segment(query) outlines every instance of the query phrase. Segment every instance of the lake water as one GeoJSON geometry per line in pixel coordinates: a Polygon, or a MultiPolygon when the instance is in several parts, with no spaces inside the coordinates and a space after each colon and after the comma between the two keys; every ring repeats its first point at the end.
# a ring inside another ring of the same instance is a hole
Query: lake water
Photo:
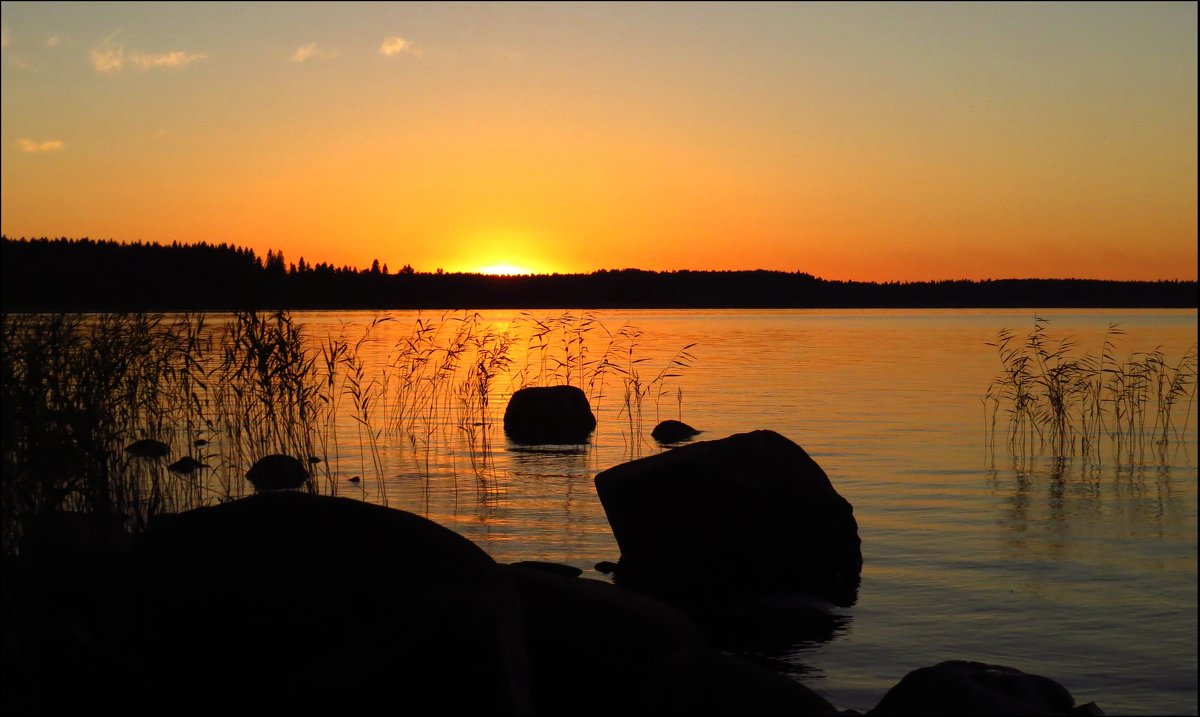
{"type": "MultiPolygon", "coordinates": [[[[1006,327],[1022,338],[1033,328],[1035,313],[1049,320],[1048,335],[1075,339],[1078,353],[1100,354],[1108,325],[1117,322],[1126,333],[1116,338],[1116,359],[1160,347],[1172,363],[1197,342],[1196,311],[1086,310],[876,310],[670,311],[595,312],[594,318],[610,332],[636,325],[639,376],[647,385],[677,351],[691,344],[692,364],[652,387],[642,402],[641,439],[625,412],[621,375],[610,374],[596,410],[599,426],[588,447],[530,450],[507,444],[497,425],[487,465],[448,429],[403,438],[385,430],[379,437],[380,471],[372,469],[355,422],[340,422],[337,454],[326,467],[339,492],[422,514],[470,538],[499,561],[538,559],[573,564],[595,579],[594,564],[620,555],[591,481],[604,468],[660,450],[647,435],[658,419],[679,418],[704,431],[698,441],[763,428],[775,430],[803,446],[855,508],[865,562],[857,606],[843,610],[847,626],[829,643],[799,645],[778,655],[798,678],[842,708],[869,709],[908,671],[952,658],[1004,664],[1059,680],[1081,702],[1095,701],[1110,714],[1197,713],[1197,408],[1192,404],[1187,428],[1162,453],[1150,450],[1132,466],[1102,448],[1099,461],[1057,461],[1035,452],[1014,456],[1005,447],[1002,415],[995,450],[990,450],[982,396],[1002,366],[990,342],[1006,327]]],[[[392,312],[359,349],[369,375],[386,364],[396,342],[410,334],[416,318],[442,320],[436,313],[392,312]]],[[[295,315],[312,337],[342,333],[354,340],[378,313],[301,312],[295,315]]],[[[516,366],[492,383],[491,417],[498,425],[516,366]]],[[[482,313],[483,323],[504,330],[517,311],[482,313]]],[[[605,335],[594,329],[587,342],[593,361],[604,351],[605,335]]]]}

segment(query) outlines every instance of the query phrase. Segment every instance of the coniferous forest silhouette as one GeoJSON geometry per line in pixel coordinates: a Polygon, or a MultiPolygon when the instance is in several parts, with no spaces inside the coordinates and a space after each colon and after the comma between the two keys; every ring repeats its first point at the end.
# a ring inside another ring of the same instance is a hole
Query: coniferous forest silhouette
{"type": "Polygon", "coordinates": [[[408,264],[395,271],[377,260],[367,269],[298,259],[294,262],[272,249],[262,258],[251,249],[223,243],[169,244],[59,238],[16,239],[0,238],[0,299],[5,312],[84,311],[289,309],[614,308],[852,308],[1197,307],[1197,281],[1116,281],[1085,279],[1029,279],[955,280],[882,283],[823,279],[804,272],[767,271],[602,269],[588,274],[494,275],[473,273],[417,272],[408,264]]]}

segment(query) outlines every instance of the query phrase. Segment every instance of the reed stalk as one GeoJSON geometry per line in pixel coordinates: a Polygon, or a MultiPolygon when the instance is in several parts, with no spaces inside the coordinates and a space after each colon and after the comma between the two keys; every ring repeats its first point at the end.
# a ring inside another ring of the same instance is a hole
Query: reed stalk
{"type": "MultiPolygon", "coordinates": [[[[350,467],[365,479],[358,483],[364,499],[369,481],[379,502],[388,503],[387,484],[398,472],[384,457],[407,445],[429,484],[433,455],[462,444],[481,496],[500,494],[493,456],[496,415],[513,391],[525,386],[563,383],[583,388],[598,413],[610,376],[622,382],[623,403],[617,418],[625,422],[631,454],[641,450],[643,401],[653,395],[656,417],[669,387],[693,361],[690,345],[679,351],[648,381],[641,377],[640,330],[627,324],[612,332],[592,314],[518,315],[505,330],[495,330],[478,314],[446,313],[437,318],[417,317],[410,331],[393,340],[381,365],[372,364],[395,320],[386,316],[373,320],[356,339],[348,338],[345,324],[338,336],[311,338],[288,312],[239,312],[220,318],[185,313],[169,319],[158,314],[48,315],[2,315],[0,323],[4,359],[0,373],[2,400],[3,550],[16,553],[26,520],[53,509],[118,515],[130,530],[142,530],[155,515],[231,500],[249,493],[244,473],[261,457],[281,452],[309,462],[310,479],[302,489],[335,496],[350,467]],[[125,449],[142,438],[166,444],[166,457],[137,457],[125,449]],[[174,472],[166,466],[186,456],[195,463],[174,472]],[[339,437],[355,436],[357,447],[339,444],[339,437]]],[[[1177,379],[1161,390],[1181,398],[1188,384],[1177,379]]],[[[682,387],[674,388],[681,416],[682,387]]]]}
{"type": "Polygon", "coordinates": [[[1018,343],[1013,332],[1002,328],[990,346],[996,349],[1003,370],[988,386],[983,398],[987,444],[994,450],[998,415],[1002,412],[1007,416],[1007,447],[1012,456],[1029,456],[1043,451],[1058,459],[1077,455],[1085,461],[1101,462],[1101,447],[1106,443],[1117,463],[1142,463],[1149,445],[1162,452],[1171,441],[1183,440],[1184,433],[1176,428],[1180,405],[1184,406],[1183,427],[1188,423],[1197,383],[1197,350],[1195,344],[1172,363],[1159,346],[1148,352],[1135,352],[1123,361],[1116,359],[1116,338],[1124,333],[1115,323],[1106,330],[1099,356],[1075,355],[1076,344],[1069,338],[1052,339],[1047,333],[1048,320],[1035,316],[1034,328],[1023,343],[1018,343]]]}

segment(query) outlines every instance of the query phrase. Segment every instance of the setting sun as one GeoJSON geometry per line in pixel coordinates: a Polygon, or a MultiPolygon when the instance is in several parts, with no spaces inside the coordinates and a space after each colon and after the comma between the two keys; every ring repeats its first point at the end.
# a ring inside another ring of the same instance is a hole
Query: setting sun
{"type": "Polygon", "coordinates": [[[535,273],[526,268],[506,263],[493,264],[479,269],[477,273],[497,275],[525,275],[535,273]]]}
{"type": "Polygon", "coordinates": [[[499,221],[484,220],[452,236],[448,243],[459,248],[455,251],[448,252],[445,265],[447,270],[503,276],[541,274],[548,274],[563,270],[543,247],[554,242],[545,232],[527,227],[531,222],[520,216],[515,220],[503,219],[499,221]]]}
{"type": "Polygon", "coordinates": [[[0,233],[12,237],[93,237],[126,243],[221,242],[337,266],[410,266],[421,272],[512,274],[587,273],[602,269],[803,271],[825,279],[874,281],[1054,277],[1194,280],[1197,266],[1196,3],[948,4],[651,4],[647,5],[382,3],[224,4],[3,3],[0,233]]]}

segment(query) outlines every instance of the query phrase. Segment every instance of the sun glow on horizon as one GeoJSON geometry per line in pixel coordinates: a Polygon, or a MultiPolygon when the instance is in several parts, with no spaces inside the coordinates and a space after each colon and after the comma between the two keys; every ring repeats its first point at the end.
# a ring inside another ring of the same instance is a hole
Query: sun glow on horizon
{"type": "Polygon", "coordinates": [[[499,263],[480,268],[476,271],[482,274],[499,275],[504,276],[527,275],[536,273],[529,269],[512,264],[504,263],[499,263]]]}
{"type": "Polygon", "coordinates": [[[337,267],[383,265],[504,276],[588,273],[602,269],[803,271],[829,280],[900,281],[1052,277],[1195,280],[1197,265],[1196,3],[947,4],[934,9],[918,3],[684,4],[619,5],[602,13],[587,5],[498,3],[479,13],[455,3],[403,6],[370,3],[240,4],[235,14],[219,3],[5,3],[0,112],[0,233],[10,237],[94,237],[123,242],[220,242],[337,267]]]}
{"type": "Polygon", "coordinates": [[[447,269],[488,275],[509,276],[548,274],[561,270],[545,250],[546,244],[555,242],[555,238],[538,229],[529,228],[526,222],[490,222],[463,232],[447,243],[459,247],[446,262],[447,269]]]}

